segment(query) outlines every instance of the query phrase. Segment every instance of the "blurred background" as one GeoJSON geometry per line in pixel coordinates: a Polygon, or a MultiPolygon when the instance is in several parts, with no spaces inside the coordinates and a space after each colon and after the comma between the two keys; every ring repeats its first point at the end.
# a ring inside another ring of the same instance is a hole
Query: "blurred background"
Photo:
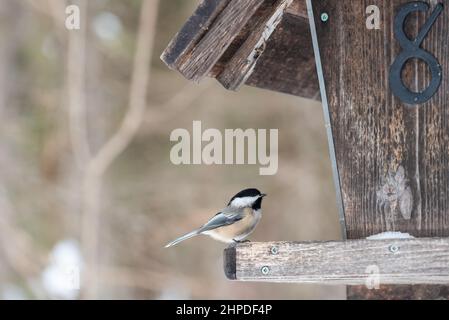
{"type": "Polygon", "coordinates": [[[346,288],[290,284],[234,283],[225,279],[222,264],[223,244],[199,237],[169,249],[162,248],[169,241],[201,225],[226,204],[235,193],[247,187],[257,187],[270,195],[263,204],[264,215],[251,241],[302,240],[331,240],[341,238],[321,104],[291,96],[248,87],[236,93],[227,91],[214,81],[192,84],[163,65],[159,57],[171,39],[198,5],[199,0],[92,0],[88,1],[40,0],[0,0],[0,230],[0,299],[7,299],[113,299],[344,299],[346,288]],[[279,129],[279,170],[276,176],[259,176],[259,166],[173,166],[170,161],[170,132],[177,128],[191,129],[193,120],[202,120],[203,128],[250,128],[279,129]],[[77,4],[81,11],[81,30],[70,31],[65,28],[66,6],[77,4]]]}

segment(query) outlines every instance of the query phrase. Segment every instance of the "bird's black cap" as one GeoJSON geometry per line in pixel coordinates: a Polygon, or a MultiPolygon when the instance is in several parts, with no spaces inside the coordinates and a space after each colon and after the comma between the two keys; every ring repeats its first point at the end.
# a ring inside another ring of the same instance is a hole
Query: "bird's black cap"
{"type": "Polygon", "coordinates": [[[260,209],[262,198],[267,195],[261,193],[258,189],[252,188],[248,189],[246,189],[238,193],[229,201],[228,205],[230,205],[233,200],[237,198],[253,197],[262,196],[254,203],[253,208],[254,209],[260,209]]]}

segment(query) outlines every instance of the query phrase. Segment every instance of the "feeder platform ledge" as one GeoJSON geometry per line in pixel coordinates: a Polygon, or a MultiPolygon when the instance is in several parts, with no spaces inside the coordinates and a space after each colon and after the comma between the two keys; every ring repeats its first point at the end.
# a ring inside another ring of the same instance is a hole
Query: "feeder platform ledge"
{"type": "Polygon", "coordinates": [[[239,281],[253,281],[299,283],[311,283],[337,285],[365,285],[377,277],[380,284],[449,284],[449,238],[410,238],[412,239],[360,240],[334,241],[324,242],[286,242],[246,243],[228,247],[224,252],[224,270],[228,279],[239,281]]]}

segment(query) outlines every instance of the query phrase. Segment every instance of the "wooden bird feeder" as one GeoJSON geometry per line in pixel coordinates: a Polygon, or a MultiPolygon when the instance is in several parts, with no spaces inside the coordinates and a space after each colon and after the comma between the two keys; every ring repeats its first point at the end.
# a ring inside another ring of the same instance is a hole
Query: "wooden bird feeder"
{"type": "Polygon", "coordinates": [[[449,201],[449,38],[449,7],[444,1],[368,0],[204,0],[163,53],[162,59],[169,67],[180,72],[189,80],[200,81],[206,77],[216,78],[226,89],[237,90],[243,84],[322,101],[323,106],[344,241],[297,243],[251,243],[225,249],[225,273],[231,280],[339,284],[348,285],[348,299],[378,298],[382,299],[449,299],[449,237],[449,201]],[[403,239],[393,236],[389,239],[369,240],[365,238],[384,232],[400,232],[414,237],[403,239]],[[374,275],[378,275],[381,289],[371,290],[366,282],[374,275]]]}

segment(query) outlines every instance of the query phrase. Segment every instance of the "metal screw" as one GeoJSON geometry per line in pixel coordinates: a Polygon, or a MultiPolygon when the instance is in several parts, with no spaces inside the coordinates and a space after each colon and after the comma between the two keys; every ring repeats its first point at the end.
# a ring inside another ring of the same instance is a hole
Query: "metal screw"
{"type": "Polygon", "coordinates": [[[261,268],[261,271],[263,275],[268,275],[270,272],[270,268],[267,266],[265,266],[261,268]]]}
{"type": "Polygon", "coordinates": [[[395,254],[396,253],[398,253],[400,249],[397,245],[392,245],[389,247],[389,251],[395,254]]]}
{"type": "Polygon", "coordinates": [[[325,12],[321,14],[321,21],[323,22],[327,22],[329,20],[329,16],[328,13],[325,12]]]}
{"type": "Polygon", "coordinates": [[[279,252],[279,251],[278,247],[274,246],[271,248],[271,252],[273,255],[277,255],[279,252]]]}

